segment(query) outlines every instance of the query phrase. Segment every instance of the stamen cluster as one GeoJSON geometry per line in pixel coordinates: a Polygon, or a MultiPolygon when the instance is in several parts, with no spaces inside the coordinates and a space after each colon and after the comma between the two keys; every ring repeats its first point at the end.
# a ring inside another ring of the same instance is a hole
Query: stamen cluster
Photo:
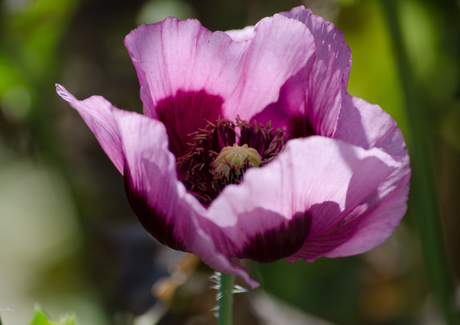
{"type": "Polygon", "coordinates": [[[256,150],[261,158],[260,167],[268,163],[284,149],[285,139],[285,133],[282,128],[272,129],[270,120],[266,125],[246,122],[237,117],[235,123],[229,120],[219,118],[215,124],[207,121],[207,126],[189,135],[193,138],[188,151],[176,161],[179,174],[186,174],[182,181],[186,187],[202,204],[209,206],[212,201],[222,190],[226,185],[240,183],[246,170],[254,166],[248,156],[242,164],[235,165],[226,160],[227,167],[225,172],[216,170],[214,162],[224,148],[237,144],[241,147],[245,145],[256,150]],[[235,128],[239,128],[239,135],[237,135],[235,128]]]}

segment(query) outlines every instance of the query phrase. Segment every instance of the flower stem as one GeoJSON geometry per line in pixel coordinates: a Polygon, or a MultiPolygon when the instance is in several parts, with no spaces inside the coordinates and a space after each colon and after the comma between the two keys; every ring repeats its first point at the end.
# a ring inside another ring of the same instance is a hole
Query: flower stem
{"type": "Polygon", "coordinates": [[[444,245],[441,223],[430,153],[428,147],[427,132],[428,128],[426,107],[424,106],[423,93],[420,89],[413,74],[408,56],[403,41],[398,13],[398,5],[397,0],[382,0],[395,49],[399,75],[403,91],[411,136],[410,150],[411,154],[411,162],[413,174],[411,184],[411,209],[413,209],[420,236],[423,254],[428,277],[434,296],[447,324],[459,324],[455,309],[454,289],[449,269],[449,265],[444,245]]]}
{"type": "Polygon", "coordinates": [[[232,325],[232,318],[233,296],[233,289],[235,277],[236,276],[223,273],[221,273],[220,280],[219,296],[218,303],[219,307],[218,314],[218,325],[232,325]]]}

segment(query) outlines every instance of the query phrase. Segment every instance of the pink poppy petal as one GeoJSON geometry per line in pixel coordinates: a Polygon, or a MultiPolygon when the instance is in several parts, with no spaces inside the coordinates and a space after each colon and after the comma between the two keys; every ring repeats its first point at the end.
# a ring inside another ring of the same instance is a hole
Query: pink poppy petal
{"type": "Polygon", "coordinates": [[[362,202],[353,198],[363,197],[358,192],[362,191],[363,186],[362,182],[368,182],[373,173],[379,171],[375,168],[370,168],[368,176],[364,175],[359,179],[351,179],[347,195],[346,209],[342,210],[336,205],[329,203],[314,206],[309,210],[313,216],[323,214],[327,216],[333,215],[340,216],[335,224],[328,223],[317,228],[309,237],[301,249],[295,254],[285,260],[293,262],[300,258],[304,259],[309,262],[313,262],[319,256],[338,257],[354,255],[362,253],[381,245],[396,229],[406,212],[409,187],[410,171],[408,156],[394,160],[399,166],[379,184],[373,192],[368,194],[362,202]]]}
{"type": "Polygon", "coordinates": [[[258,260],[269,261],[271,251],[280,254],[278,247],[286,243],[289,233],[292,237],[288,246],[298,245],[299,250],[312,237],[317,236],[339,223],[358,206],[367,203],[367,198],[377,191],[377,187],[401,165],[379,149],[366,150],[343,142],[323,137],[314,136],[289,141],[284,151],[274,160],[262,168],[248,170],[241,184],[227,186],[209,207],[207,217],[216,224],[230,241],[223,243],[219,250],[237,252],[238,257],[242,257],[249,253],[251,259],[251,243],[259,248],[259,254],[266,252],[267,256],[258,256],[258,260]],[[265,237],[265,247],[261,244],[265,237]]]}
{"type": "MultiPolygon", "coordinates": [[[[398,170],[398,173],[391,176],[388,181],[380,186],[375,196],[370,199],[365,212],[361,215],[359,227],[355,230],[353,236],[341,245],[340,245],[323,255],[327,257],[338,257],[354,255],[363,253],[380,245],[395,231],[407,210],[407,201],[409,190],[410,167],[407,163],[404,168],[398,170]]],[[[353,227],[354,220],[350,220],[345,224],[341,225],[341,232],[346,231],[353,227]]]]}
{"type": "Polygon", "coordinates": [[[269,105],[252,119],[264,124],[270,121],[274,127],[283,127],[292,138],[304,137],[312,135],[333,136],[343,99],[346,94],[349,73],[351,66],[351,52],[344,40],[343,33],[332,24],[313,14],[302,6],[280,14],[304,23],[310,30],[314,38],[316,50],[314,60],[293,76],[282,86],[278,101],[269,105]]]}
{"type": "Polygon", "coordinates": [[[256,26],[248,26],[240,30],[229,30],[224,32],[231,37],[234,41],[240,41],[238,42],[244,41],[250,39],[253,35],[255,27],[256,26]]]}
{"type": "Polygon", "coordinates": [[[309,237],[300,251],[285,260],[293,262],[300,258],[304,259],[309,262],[313,262],[316,258],[321,256],[332,257],[338,257],[349,256],[363,253],[380,245],[391,235],[398,226],[407,209],[407,201],[409,188],[410,168],[407,163],[390,175],[378,188],[373,195],[370,195],[365,202],[358,205],[351,211],[345,213],[338,211],[336,212],[346,216],[340,222],[316,236],[309,237]]]}
{"type": "MultiPolygon", "coordinates": [[[[278,101],[269,105],[262,111],[252,117],[251,121],[256,121],[264,125],[270,122],[273,128],[283,128],[289,136],[290,139],[309,136],[318,134],[311,122],[306,116],[305,111],[305,107],[307,99],[307,92],[309,75],[313,59],[308,64],[295,75],[288,79],[284,85],[280,89],[278,101]]],[[[316,119],[313,117],[312,122],[316,119]]]]}
{"type": "MultiPolygon", "coordinates": [[[[341,102],[346,93],[347,85],[352,62],[351,57],[351,51],[344,39],[344,34],[331,23],[318,16],[314,15],[311,11],[301,6],[295,8],[288,12],[280,13],[284,16],[295,19],[305,24],[313,35],[316,48],[316,58],[310,73],[308,82],[307,99],[305,107],[305,117],[310,122],[318,135],[326,136],[330,137],[334,134],[341,105],[341,102]]],[[[302,125],[302,118],[299,125],[302,125]]]]}
{"type": "MultiPolygon", "coordinates": [[[[211,32],[203,27],[197,20],[178,21],[173,18],[167,18],[164,22],[152,25],[142,25],[127,36],[125,42],[138,74],[141,86],[141,98],[144,103],[144,113],[148,116],[160,119],[166,124],[172,143],[185,143],[190,130],[194,131],[206,125],[204,118],[214,122],[217,116],[234,119],[238,113],[241,118],[247,120],[270,103],[277,101],[280,88],[288,79],[307,65],[315,50],[312,36],[304,24],[279,15],[259,21],[251,38],[243,42],[234,41],[224,32],[211,32]],[[185,94],[205,93],[207,98],[215,96],[222,99],[222,104],[202,105],[195,105],[192,110],[188,104],[191,99],[177,100],[178,92],[185,94]],[[186,111],[191,110],[198,118],[184,119],[182,117],[192,115],[186,111]],[[182,119],[190,125],[186,127],[178,122],[182,119]],[[160,105],[166,101],[169,105],[160,105]]],[[[178,155],[180,150],[172,148],[173,152],[178,155]]]]}
{"type": "Polygon", "coordinates": [[[201,229],[199,219],[205,210],[193,196],[187,193],[182,183],[177,180],[174,155],[168,150],[168,139],[165,127],[161,122],[146,117],[136,113],[116,110],[114,114],[119,128],[126,160],[125,171],[125,182],[128,198],[132,207],[145,229],[161,242],[175,249],[192,252],[202,258],[202,260],[215,270],[241,276],[254,288],[259,284],[250,278],[242,266],[216,250],[211,237],[201,229]]]}
{"type": "Polygon", "coordinates": [[[63,86],[56,84],[56,90],[59,96],[69,103],[72,107],[76,109],[85,121],[96,137],[104,151],[114,164],[119,171],[123,174],[124,158],[119,131],[112,113],[114,106],[101,96],[93,96],[87,99],[80,101],[78,100],[66,90],[63,86]]]}
{"type": "Polygon", "coordinates": [[[327,231],[315,238],[310,238],[307,244],[302,249],[305,253],[302,258],[312,261],[319,256],[338,257],[359,254],[371,249],[383,243],[396,228],[406,211],[411,171],[407,149],[402,135],[395,121],[377,105],[372,105],[361,99],[348,95],[342,108],[334,137],[366,149],[374,147],[379,148],[390,155],[402,165],[394,172],[379,187],[375,194],[369,198],[366,206],[358,207],[354,214],[359,214],[360,220],[359,228],[355,228],[356,219],[348,217],[347,221],[337,226],[334,230],[327,231]],[[354,235],[344,241],[347,232],[354,235]]]}
{"type": "Polygon", "coordinates": [[[362,99],[347,94],[338,121],[337,130],[334,137],[366,149],[376,147],[381,149],[396,158],[401,159],[408,159],[408,152],[401,132],[393,118],[381,108],[377,105],[370,104],[362,99]]]}
{"type": "MultiPolygon", "coordinates": [[[[212,222],[207,227],[203,226],[212,237],[217,249],[224,254],[228,256],[234,256],[240,259],[249,259],[264,263],[273,262],[292,255],[301,248],[310,231],[311,223],[311,218],[308,211],[299,212],[289,217],[284,216],[274,211],[260,207],[252,207],[246,211],[238,211],[235,216],[239,221],[235,224],[216,227],[212,222]]],[[[218,213],[222,213],[227,216],[229,216],[234,213],[232,204],[238,204],[238,202],[229,203],[222,199],[222,201],[214,206],[212,204],[208,216],[210,220],[218,213]]],[[[227,198],[232,201],[231,193],[227,198]]],[[[244,191],[245,194],[251,195],[251,193],[244,191]]]]}

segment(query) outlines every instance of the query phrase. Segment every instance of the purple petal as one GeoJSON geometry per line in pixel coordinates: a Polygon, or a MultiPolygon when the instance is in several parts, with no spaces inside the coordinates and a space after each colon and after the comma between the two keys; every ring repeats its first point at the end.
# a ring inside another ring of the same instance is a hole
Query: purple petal
{"type": "Polygon", "coordinates": [[[292,138],[306,136],[314,134],[330,137],[334,134],[342,100],[346,93],[351,64],[351,51],[344,39],[343,33],[331,23],[327,22],[321,17],[313,15],[310,11],[302,6],[280,14],[301,22],[309,29],[313,36],[315,44],[315,59],[312,67],[300,72],[287,84],[281,90],[279,102],[270,106],[259,116],[254,119],[263,122],[271,120],[276,122],[275,126],[285,127],[290,132],[292,138]]]}
{"type": "MultiPolygon", "coordinates": [[[[380,245],[391,235],[399,224],[406,211],[409,185],[410,169],[407,159],[395,159],[391,165],[395,167],[384,178],[378,176],[385,176],[385,171],[377,165],[373,166],[375,162],[366,158],[361,165],[357,168],[350,180],[347,191],[345,208],[343,209],[335,202],[326,202],[313,205],[310,210],[315,223],[317,216],[323,216],[320,223],[314,225],[310,235],[301,250],[286,260],[293,262],[300,258],[313,262],[318,256],[337,257],[354,255],[362,253],[380,245]]],[[[384,153],[380,149],[375,148],[366,152],[377,152],[384,153]]]]}
{"type": "MultiPolygon", "coordinates": [[[[264,263],[273,262],[290,256],[299,250],[310,232],[311,222],[311,218],[308,211],[303,211],[288,216],[284,216],[274,211],[257,206],[249,206],[247,211],[231,211],[238,202],[230,202],[230,200],[242,198],[240,196],[234,197],[233,194],[227,194],[226,199],[222,198],[220,202],[211,207],[208,214],[208,218],[215,222],[214,216],[218,214],[222,214],[236,221],[230,225],[228,223],[220,224],[217,228],[212,222],[213,227],[209,225],[204,227],[212,237],[219,251],[228,256],[235,256],[240,259],[249,259],[264,263]],[[236,217],[229,215],[236,212],[236,217]]],[[[247,196],[251,196],[252,194],[243,190],[247,196]]]]}
{"type": "Polygon", "coordinates": [[[381,149],[397,159],[403,159],[408,160],[408,152],[401,132],[396,123],[390,115],[384,111],[377,105],[372,105],[361,99],[347,94],[341,110],[334,138],[339,139],[366,149],[376,147],[381,149]]]}
{"type": "Polygon", "coordinates": [[[244,41],[250,39],[253,35],[255,27],[256,26],[248,26],[240,30],[229,30],[224,32],[231,37],[234,41],[244,41]]]}
{"type": "Polygon", "coordinates": [[[202,258],[202,260],[215,270],[241,276],[253,287],[257,287],[258,283],[250,279],[246,271],[235,261],[217,251],[211,238],[200,226],[201,215],[206,213],[205,209],[192,195],[188,194],[182,183],[177,180],[175,161],[175,157],[168,149],[168,136],[164,125],[159,121],[131,112],[117,110],[113,112],[119,128],[125,155],[125,181],[128,198],[132,207],[145,229],[161,242],[175,249],[192,252],[202,258]]]}
{"type": "Polygon", "coordinates": [[[66,90],[63,86],[56,84],[56,89],[59,96],[69,103],[72,107],[76,109],[85,121],[96,137],[104,151],[114,164],[119,171],[123,174],[124,158],[119,131],[112,112],[114,108],[112,104],[102,97],[98,96],[93,96],[82,101],[78,100],[66,90]]]}
{"type": "MultiPolygon", "coordinates": [[[[354,255],[363,253],[382,244],[395,230],[398,226],[407,209],[407,201],[409,189],[410,169],[409,165],[405,165],[405,167],[398,170],[399,172],[390,176],[388,180],[379,187],[375,195],[368,199],[369,203],[365,206],[366,210],[361,214],[357,228],[353,225],[359,219],[349,220],[341,226],[341,232],[348,231],[353,227],[355,232],[347,241],[328,252],[323,256],[332,257],[338,257],[354,255]]],[[[356,209],[362,209],[365,207],[359,207],[356,209]]]]}
{"type": "MultiPolygon", "coordinates": [[[[221,194],[213,201],[208,211],[208,218],[218,225],[229,240],[217,248],[229,255],[236,253],[238,257],[248,256],[254,259],[254,246],[260,249],[256,260],[269,261],[272,253],[278,258],[281,254],[278,247],[288,243],[288,248],[296,246],[301,251],[292,255],[296,258],[302,257],[304,253],[301,247],[306,245],[310,240],[339,224],[359,206],[368,204],[368,199],[377,189],[400,165],[388,155],[378,149],[366,150],[343,142],[323,137],[313,136],[308,138],[292,140],[288,142],[285,150],[274,160],[262,168],[248,170],[241,184],[227,186],[221,194]],[[262,245],[264,238],[267,242],[262,245]]],[[[391,217],[398,222],[403,215],[396,214],[391,217]]],[[[213,238],[216,243],[221,234],[216,234],[213,238]]],[[[368,238],[369,243],[379,239],[368,238]]]]}
{"type": "MultiPolygon", "coordinates": [[[[238,113],[244,119],[248,120],[255,114],[271,103],[277,101],[281,86],[292,76],[305,66],[314,52],[313,38],[305,25],[295,20],[276,15],[262,20],[254,28],[253,36],[244,42],[233,41],[228,35],[222,32],[211,32],[203,27],[197,20],[178,21],[173,18],[167,18],[164,22],[152,25],[142,25],[127,36],[125,42],[139,76],[141,87],[141,98],[144,103],[144,113],[150,117],[159,118],[158,102],[176,96],[178,91],[189,92],[198,92],[203,91],[212,96],[219,96],[223,99],[222,116],[233,119],[238,113]]],[[[185,106],[176,110],[175,114],[181,115],[180,110],[186,110],[185,106]]],[[[196,111],[201,116],[207,115],[196,111]]]]}
{"type": "MultiPolygon", "coordinates": [[[[251,121],[256,121],[264,125],[270,122],[275,129],[280,127],[284,129],[289,136],[290,139],[309,136],[318,134],[311,122],[306,116],[305,110],[307,99],[308,78],[313,62],[313,56],[309,63],[295,75],[288,79],[286,83],[281,87],[278,101],[267,106],[264,110],[252,117],[251,121]]],[[[320,121],[313,116],[310,120],[314,121],[320,121]]],[[[318,128],[319,122],[314,125],[318,128]]]]}
{"type": "MultiPolygon", "coordinates": [[[[329,203],[312,207],[311,212],[315,216],[325,210],[330,213],[342,216],[342,220],[318,235],[309,237],[301,249],[301,250],[286,260],[293,262],[300,258],[310,262],[321,256],[332,257],[340,257],[360,254],[380,245],[392,234],[399,224],[407,209],[407,201],[409,186],[410,170],[406,164],[388,177],[366,201],[359,204],[350,211],[341,212],[336,205],[329,203]]],[[[351,182],[349,195],[354,195],[356,185],[351,182]]]]}
{"type": "Polygon", "coordinates": [[[335,137],[366,149],[374,147],[378,148],[392,156],[401,166],[396,170],[380,185],[375,193],[369,197],[365,206],[358,206],[355,211],[351,213],[352,217],[347,217],[346,221],[339,224],[315,238],[310,238],[307,244],[302,249],[305,253],[302,257],[312,262],[318,256],[336,257],[360,254],[381,244],[389,237],[399,224],[400,220],[406,211],[410,176],[411,172],[408,153],[401,133],[394,120],[378,106],[370,104],[361,99],[348,95],[341,111],[335,137]],[[359,214],[359,219],[354,216],[359,214]],[[355,226],[359,221],[359,227],[355,226]]]}

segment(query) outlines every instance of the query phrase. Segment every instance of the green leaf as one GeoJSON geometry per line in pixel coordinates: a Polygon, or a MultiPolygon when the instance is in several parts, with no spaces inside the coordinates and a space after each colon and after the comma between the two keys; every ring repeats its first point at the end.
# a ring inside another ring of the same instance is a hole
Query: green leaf
{"type": "Polygon", "coordinates": [[[32,321],[30,325],[77,325],[76,320],[74,315],[70,314],[68,314],[60,318],[57,322],[53,321],[50,321],[49,318],[43,309],[39,306],[35,306],[35,312],[32,321]]]}
{"type": "Polygon", "coordinates": [[[31,321],[31,325],[53,325],[48,321],[48,317],[44,311],[39,306],[35,306],[35,310],[32,322],[31,321]]]}

